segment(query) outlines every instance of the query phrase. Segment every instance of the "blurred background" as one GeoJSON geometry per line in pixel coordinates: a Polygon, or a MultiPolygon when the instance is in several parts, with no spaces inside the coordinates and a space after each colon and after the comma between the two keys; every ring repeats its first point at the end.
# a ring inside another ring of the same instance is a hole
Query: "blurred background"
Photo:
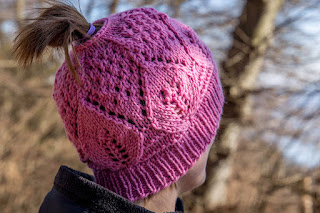
{"type": "MultiPolygon", "coordinates": [[[[152,7],[173,17],[192,27],[206,44],[210,47],[219,66],[226,99],[223,118],[216,142],[211,150],[207,170],[207,180],[203,186],[182,196],[187,213],[224,213],[228,212],[265,213],[283,212],[288,213],[320,213],[320,59],[320,0],[160,0],[69,0],[90,22],[108,15],[137,7],[152,7]]],[[[32,17],[35,13],[31,8],[46,6],[44,0],[0,0],[0,160],[0,211],[4,213],[37,212],[43,199],[52,186],[54,177],[60,165],[63,164],[85,172],[92,173],[80,162],[74,147],[66,138],[63,126],[52,98],[54,75],[63,59],[63,54],[49,52],[41,61],[30,67],[24,69],[17,66],[12,56],[11,48],[17,29],[23,25],[23,19],[32,17]]]]}

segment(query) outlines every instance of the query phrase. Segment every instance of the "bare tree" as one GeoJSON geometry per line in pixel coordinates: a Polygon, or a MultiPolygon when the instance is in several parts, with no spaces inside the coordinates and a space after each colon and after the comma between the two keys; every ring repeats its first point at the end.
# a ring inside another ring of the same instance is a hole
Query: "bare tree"
{"type": "Polygon", "coordinates": [[[226,205],[227,201],[227,182],[232,171],[234,154],[237,149],[239,136],[242,126],[248,122],[248,118],[251,110],[251,104],[248,95],[251,93],[248,91],[254,88],[254,84],[258,75],[262,69],[263,60],[272,37],[275,26],[275,19],[285,0],[262,1],[264,0],[248,0],[243,9],[238,26],[235,29],[233,35],[233,44],[229,50],[226,58],[222,64],[222,80],[225,93],[226,103],[222,122],[218,142],[212,152],[218,152],[220,157],[218,166],[208,173],[208,180],[205,186],[204,204],[207,211],[215,209],[216,207],[226,205]]]}
{"type": "Polygon", "coordinates": [[[119,1],[117,0],[113,0],[109,6],[110,14],[112,14],[116,13],[117,7],[119,3],[119,1]]]}

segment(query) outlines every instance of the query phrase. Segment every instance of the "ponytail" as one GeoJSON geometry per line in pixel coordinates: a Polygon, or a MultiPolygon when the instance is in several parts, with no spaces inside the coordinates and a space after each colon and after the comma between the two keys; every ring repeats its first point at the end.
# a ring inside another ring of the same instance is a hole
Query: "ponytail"
{"type": "MultiPolygon", "coordinates": [[[[86,33],[90,27],[90,25],[81,13],[73,6],[60,2],[49,2],[50,7],[46,8],[41,8],[39,16],[33,19],[28,19],[33,21],[20,29],[18,34],[14,41],[13,51],[19,64],[23,66],[31,65],[34,60],[40,58],[47,46],[63,50],[64,52],[66,61],[71,72],[77,83],[80,83],[75,71],[74,67],[72,64],[69,53],[69,45],[71,45],[78,65],[80,65],[78,58],[74,51],[73,42],[83,40],[90,37],[86,33]]],[[[101,25],[96,26],[96,31],[98,31],[101,25]]]]}

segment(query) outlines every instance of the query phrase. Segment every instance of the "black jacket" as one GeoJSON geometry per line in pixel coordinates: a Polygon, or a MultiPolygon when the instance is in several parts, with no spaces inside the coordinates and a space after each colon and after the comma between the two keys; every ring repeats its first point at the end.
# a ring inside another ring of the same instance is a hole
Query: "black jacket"
{"type": "MultiPolygon", "coordinates": [[[[153,212],[137,205],[107,189],[95,183],[93,176],[74,170],[65,166],[61,166],[55,178],[53,188],[46,196],[40,208],[39,213],[112,213],[149,213],[153,212]]],[[[176,202],[176,212],[183,212],[183,203],[179,197],[176,202]]]]}

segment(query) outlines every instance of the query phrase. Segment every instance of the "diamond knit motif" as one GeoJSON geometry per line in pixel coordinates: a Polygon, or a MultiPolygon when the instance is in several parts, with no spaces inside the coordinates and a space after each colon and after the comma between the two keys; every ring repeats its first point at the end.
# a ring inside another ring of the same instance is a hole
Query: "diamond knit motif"
{"type": "Polygon", "coordinates": [[[78,85],[68,70],[65,62],[57,72],[53,96],[64,124],[68,138],[75,146],[82,161],[87,163],[93,170],[97,183],[132,201],[142,198],[155,193],[175,182],[191,168],[204,152],[215,136],[219,125],[224,99],[218,72],[210,51],[191,28],[170,17],[151,8],[137,8],[103,18],[95,22],[104,25],[89,41],[74,47],[82,68],[76,67],[77,74],[83,86],[78,85]]]}

